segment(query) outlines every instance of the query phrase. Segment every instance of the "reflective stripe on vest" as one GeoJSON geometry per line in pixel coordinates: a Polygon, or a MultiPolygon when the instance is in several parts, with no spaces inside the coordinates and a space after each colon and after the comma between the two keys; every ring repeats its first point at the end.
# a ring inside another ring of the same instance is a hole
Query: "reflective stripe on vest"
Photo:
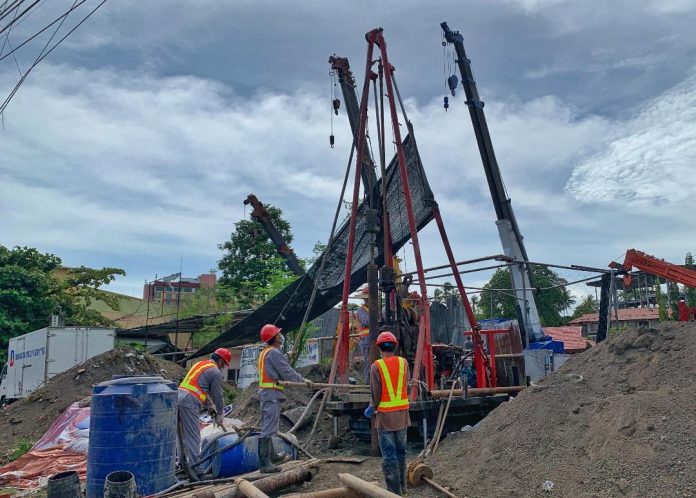
{"type": "Polygon", "coordinates": [[[269,389],[284,390],[284,386],[278,384],[265,373],[265,362],[267,354],[274,348],[270,346],[262,351],[259,356],[258,360],[259,382],[259,389],[269,389]]]}
{"type": "Polygon", "coordinates": [[[211,368],[217,368],[217,364],[211,359],[198,362],[191,368],[179,386],[179,388],[184,389],[192,393],[201,403],[205,403],[208,395],[203,391],[198,382],[200,375],[205,371],[211,368]]]}
{"type": "Polygon", "coordinates": [[[376,362],[379,368],[382,382],[382,391],[380,403],[377,407],[377,411],[386,412],[409,409],[409,401],[407,393],[406,368],[407,363],[403,357],[393,356],[389,358],[377,360],[376,362]],[[396,383],[393,381],[396,375],[396,383]]]}

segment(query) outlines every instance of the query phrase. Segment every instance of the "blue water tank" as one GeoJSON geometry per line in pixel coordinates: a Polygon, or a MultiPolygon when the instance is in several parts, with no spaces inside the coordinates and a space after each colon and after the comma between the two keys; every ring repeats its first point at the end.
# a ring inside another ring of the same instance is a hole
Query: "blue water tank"
{"type": "MultiPolygon", "coordinates": [[[[203,468],[210,466],[210,470],[214,478],[222,478],[234,476],[258,470],[260,466],[258,451],[258,435],[250,435],[240,443],[232,446],[238,439],[237,434],[230,434],[215,440],[209,444],[209,440],[203,440],[203,457],[216,453],[211,459],[205,461],[203,468]],[[228,446],[232,447],[223,451],[219,451],[228,446]]],[[[297,449],[278,437],[273,437],[273,443],[276,453],[284,453],[292,459],[297,459],[297,449]]]]}
{"type": "Polygon", "coordinates": [[[134,474],[140,495],[149,495],[164,490],[176,482],[175,467],[177,436],[177,385],[159,376],[117,377],[94,387],[91,404],[89,447],[88,452],[86,498],[102,498],[106,476],[113,471],[124,470],[134,474]]]}

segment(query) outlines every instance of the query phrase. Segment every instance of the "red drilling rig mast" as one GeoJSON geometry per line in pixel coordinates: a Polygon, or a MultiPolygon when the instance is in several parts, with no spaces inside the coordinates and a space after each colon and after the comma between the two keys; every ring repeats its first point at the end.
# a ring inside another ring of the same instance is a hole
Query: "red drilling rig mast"
{"type": "MultiPolygon", "coordinates": [[[[434,366],[430,327],[430,316],[426,281],[412,199],[397,106],[398,102],[411,137],[415,142],[412,125],[408,120],[394,77],[394,67],[390,64],[382,28],[376,28],[365,35],[368,44],[364,79],[356,129],[355,152],[355,172],[353,189],[341,307],[341,324],[330,382],[334,382],[337,374],[341,378],[346,378],[349,344],[349,323],[348,300],[350,292],[350,277],[353,266],[355,239],[361,179],[364,175],[362,170],[367,151],[367,124],[370,83],[379,79],[381,92],[386,98],[398,163],[398,169],[403,189],[403,197],[415,259],[420,293],[416,305],[418,313],[418,336],[413,368],[411,399],[416,399],[419,385],[425,385],[428,391],[434,388],[434,366]],[[372,69],[376,62],[380,68],[377,74],[372,69]],[[379,58],[374,61],[375,48],[379,53],[379,58]]],[[[481,330],[469,302],[444,226],[438,205],[432,200],[432,215],[436,222],[460,296],[466,314],[472,329],[473,357],[478,387],[497,387],[494,353],[494,334],[509,332],[505,330],[481,330]],[[488,353],[484,347],[483,335],[487,335],[488,353]]],[[[383,156],[385,127],[384,116],[384,104],[380,113],[377,109],[377,123],[381,156],[383,156]]],[[[389,227],[389,220],[385,219],[384,226],[389,227]]],[[[384,206],[383,213],[389,212],[384,206]]],[[[390,265],[390,257],[385,264],[390,265]]],[[[379,97],[375,95],[376,103],[379,97]]]]}

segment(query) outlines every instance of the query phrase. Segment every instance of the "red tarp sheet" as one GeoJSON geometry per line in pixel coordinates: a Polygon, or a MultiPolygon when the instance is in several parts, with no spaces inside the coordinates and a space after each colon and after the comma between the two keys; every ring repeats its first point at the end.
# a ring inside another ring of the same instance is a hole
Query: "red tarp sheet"
{"type": "Polygon", "coordinates": [[[73,470],[78,472],[80,479],[84,480],[86,476],[87,429],[81,429],[76,426],[90,416],[90,407],[81,408],[76,402],[69,407],[58,417],[39,441],[32,447],[30,451],[18,459],[0,468],[0,485],[22,488],[34,488],[42,485],[52,475],[60,472],[73,470]]]}

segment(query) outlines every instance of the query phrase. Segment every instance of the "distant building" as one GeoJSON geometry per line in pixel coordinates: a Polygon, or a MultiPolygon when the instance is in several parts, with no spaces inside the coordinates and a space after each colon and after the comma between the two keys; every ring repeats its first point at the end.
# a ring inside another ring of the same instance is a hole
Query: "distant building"
{"type": "Polygon", "coordinates": [[[589,340],[582,336],[582,327],[577,325],[572,325],[568,326],[548,327],[543,327],[544,333],[555,341],[563,342],[564,346],[564,353],[571,354],[582,352],[594,345],[593,341],[589,340]]]}
{"type": "Polygon", "coordinates": [[[179,277],[178,275],[167,277],[145,284],[143,288],[143,300],[162,302],[167,305],[176,305],[178,298],[185,299],[189,296],[203,289],[210,288],[214,288],[216,283],[216,276],[213,272],[207,274],[203,274],[195,278],[179,277]]]}
{"type": "MultiPolygon", "coordinates": [[[[658,323],[659,315],[658,308],[626,308],[618,309],[618,326],[623,327],[635,328],[640,327],[650,327],[654,326],[658,323]]],[[[588,313],[568,322],[568,325],[582,326],[582,336],[595,341],[599,323],[598,313],[588,313]]],[[[613,308],[610,312],[611,326],[616,328],[616,316],[613,308]]]]}

